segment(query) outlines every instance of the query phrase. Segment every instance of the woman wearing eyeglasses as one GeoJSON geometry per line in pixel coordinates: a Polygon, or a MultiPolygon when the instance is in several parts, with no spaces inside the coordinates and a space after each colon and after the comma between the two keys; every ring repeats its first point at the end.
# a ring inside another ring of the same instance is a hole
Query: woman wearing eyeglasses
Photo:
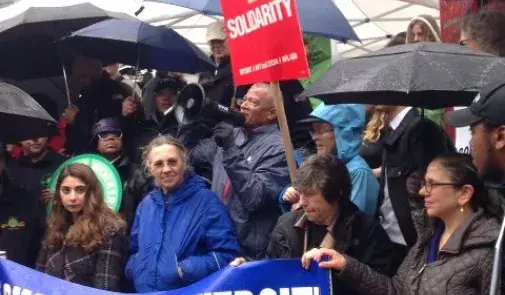
{"type": "Polygon", "coordinates": [[[419,237],[417,243],[413,246],[394,277],[390,278],[380,274],[353,258],[329,249],[314,249],[306,253],[302,259],[302,265],[307,268],[312,260],[319,262],[319,267],[331,269],[338,278],[359,294],[433,294],[485,294],[489,292],[495,243],[499,234],[500,224],[495,212],[488,204],[487,194],[470,157],[465,155],[452,155],[435,159],[428,167],[420,193],[425,205],[424,214],[414,214],[419,237]],[[329,257],[324,263],[322,257],[329,257]]]}
{"type": "MultiPolygon", "coordinates": [[[[124,188],[126,188],[128,182],[132,177],[135,168],[128,157],[125,155],[124,148],[124,140],[122,128],[117,120],[113,118],[104,118],[95,124],[92,131],[93,138],[90,144],[90,148],[92,151],[109,160],[112,165],[116,168],[121,179],[124,188]]],[[[137,206],[140,200],[136,200],[140,196],[136,196],[125,191],[122,198],[122,203],[119,212],[127,222],[129,229],[133,221],[134,214],[137,206]]]]}
{"type": "Polygon", "coordinates": [[[124,185],[130,176],[131,167],[131,163],[128,157],[124,153],[124,141],[122,129],[118,121],[113,118],[104,118],[95,124],[93,130],[92,150],[96,152],[103,157],[109,160],[115,167],[117,169],[123,183],[124,185]]]}

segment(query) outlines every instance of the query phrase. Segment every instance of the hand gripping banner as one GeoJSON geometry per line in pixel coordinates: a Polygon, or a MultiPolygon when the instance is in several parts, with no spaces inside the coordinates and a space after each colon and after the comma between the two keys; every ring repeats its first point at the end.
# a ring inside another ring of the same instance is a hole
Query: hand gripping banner
{"type": "MultiPolygon", "coordinates": [[[[176,290],[142,294],[171,295],[331,295],[330,271],[319,269],[314,263],[309,270],[303,269],[299,260],[269,260],[267,261],[251,262],[238,267],[227,267],[200,281],[190,286],[176,290]]],[[[123,294],[95,289],[71,283],[39,272],[4,259],[0,259],[0,271],[1,295],[100,295],[123,294]]]]}

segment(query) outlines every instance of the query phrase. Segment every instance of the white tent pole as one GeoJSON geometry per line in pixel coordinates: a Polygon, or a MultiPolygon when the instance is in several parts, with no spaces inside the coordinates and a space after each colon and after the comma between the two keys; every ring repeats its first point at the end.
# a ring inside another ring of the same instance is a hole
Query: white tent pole
{"type": "Polygon", "coordinates": [[[377,15],[371,18],[367,19],[364,20],[358,23],[353,25],[353,28],[355,28],[364,24],[376,21],[382,18],[383,17],[402,10],[408,8],[412,6],[412,4],[406,4],[396,8],[377,15]]]}
{"type": "Polygon", "coordinates": [[[143,21],[151,24],[153,23],[164,22],[166,21],[178,19],[182,17],[189,16],[193,16],[200,13],[190,10],[192,11],[188,11],[181,13],[173,15],[174,14],[165,14],[154,17],[153,18],[143,19],[143,21]]]}

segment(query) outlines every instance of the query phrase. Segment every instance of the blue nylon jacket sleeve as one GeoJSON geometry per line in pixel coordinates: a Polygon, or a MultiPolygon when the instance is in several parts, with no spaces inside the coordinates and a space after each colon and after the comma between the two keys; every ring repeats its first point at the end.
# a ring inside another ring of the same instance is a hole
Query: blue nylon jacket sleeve
{"type": "Polygon", "coordinates": [[[138,207],[136,213],[134,221],[133,226],[130,233],[130,256],[127,262],[125,269],[125,275],[128,279],[133,280],[134,274],[134,268],[135,262],[139,248],[138,239],[138,234],[139,228],[140,218],[142,207],[142,202],[138,207]]]}
{"type": "Polygon", "coordinates": [[[368,214],[369,215],[374,216],[377,208],[379,186],[378,182],[374,176],[365,169],[356,169],[350,174],[352,185],[351,201],[358,206],[360,210],[368,214]]]}
{"type": "Polygon", "coordinates": [[[250,212],[256,211],[264,206],[272,205],[276,206],[278,201],[278,196],[282,189],[289,181],[289,175],[286,158],[282,148],[274,146],[268,149],[268,152],[263,154],[261,160],[254,170],[250,169],[242,152],[235,145],[223,151],[223,162],[224,168],[231,182],[233,188],[244,207],[244,209],[250,212]]]}
{"type": "Polygon", "coordinates": [[[290,211],[291,209],[291,204],[288,203],[283,200],[283,196],[286,191],[290,186],[291,188],[291,184],[288,184],[282,188],[281,192],[279,195],[278,201],[278,205],[281,210],[283,214],[290,211]]]}
{"type": "Polygon", "coordinates": [[[179,262],[183,275],[182,280],[186,283],[192,283],[200,280],[220,269],[227,266],[232,260],[240,255],[240,249],[229,214],[225,208],[216,196],[207,196],[212,199],[206,213],[207,219],[204,238],[206,247],[208,251],[206,255],[191,256],[179,262]]]}

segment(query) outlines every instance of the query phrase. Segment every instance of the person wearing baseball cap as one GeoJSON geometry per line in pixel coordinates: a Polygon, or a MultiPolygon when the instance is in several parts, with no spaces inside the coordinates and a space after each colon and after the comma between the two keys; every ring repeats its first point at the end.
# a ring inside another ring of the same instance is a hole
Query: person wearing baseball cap
{"type": "Polygon", "coordinates": [[[174,112],[170,112],[171,107],[174,105],[180,92],[187,83],[182,78],[175,76],[168,76],[157,81],[153,88],[153,108],[151,113],[146,113],[145,116],[135,116],[135,114],[141,112],[139,105],[123,103],[123,112],[122,125],[128,141],[126,149],[131,161],[137,165],[141,164],[143,149],[151,140],[160,135],[170,134],[175,137],[182,136],[184,130],[179,130],[179,124],[175,117],[174,112]],[[141,117],[140,121],[135,117],[141,117]]]}
{"type": "Polygon", "coordinates": [[[206,35],[206,39],[211,51],[211,59],[215,61],[217,69],[212,71],[201,73],[199,77],[199,83],[203,86],[206,91],[207,97],[227,107],[231,105],[232,98],[235,90],[233,82],[229,51],[226,39],[226,34],[224,22],[221,19],[208,25],[206,35]]]}
{"type": "Polygon", "coordinates": [[[489,84],[481,89],[469,107],[464,109],[448,112],[445,116],[445,120],[447,124],[455,127],[465,127],[469,126],[471,130],[470,151],[475,165],[488,187],[488,192],[496,197],[491,199],[503,208],[505,204],[505,113],[505,82],[502,81],[489,84]]]}

